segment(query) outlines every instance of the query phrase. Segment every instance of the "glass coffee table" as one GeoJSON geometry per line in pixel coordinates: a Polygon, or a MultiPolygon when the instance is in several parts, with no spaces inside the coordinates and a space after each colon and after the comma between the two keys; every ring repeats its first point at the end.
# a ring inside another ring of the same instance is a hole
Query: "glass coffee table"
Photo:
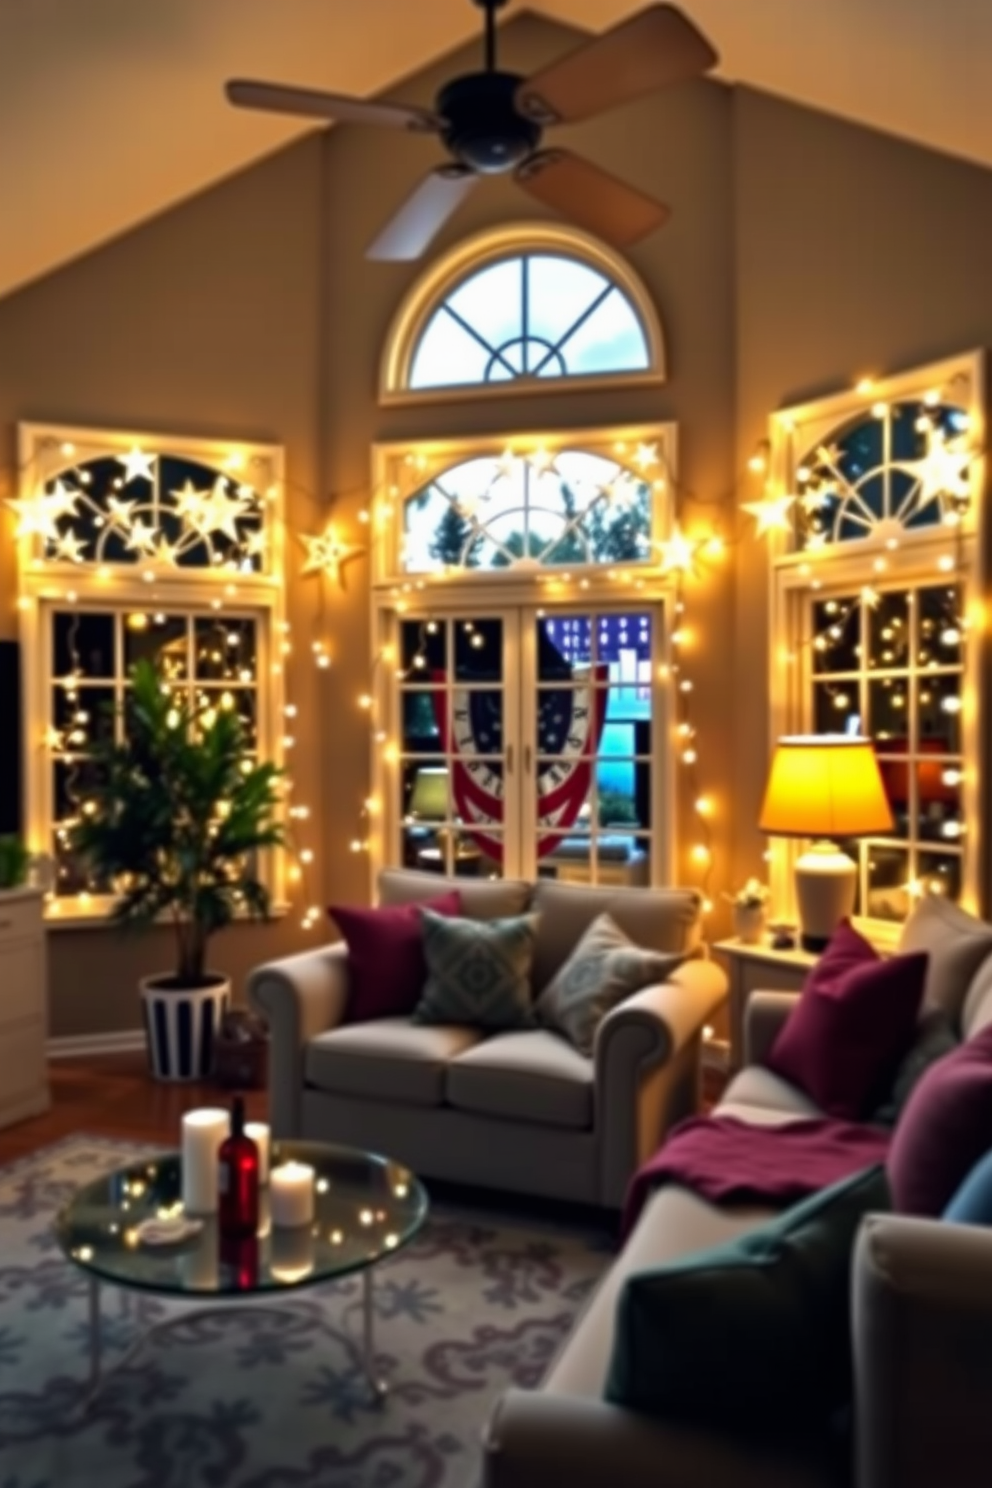
{"type": "MultiPolygon", "coordinates": [[[[215,1216],[203,1218],[200,1232],[178,1244],[152,1247],[141,1242],[136,1231],[143,1220],[183,1214],[181,1154],[169,1151],[126,1165],[81,1188],[56,1217],[56,1235],[63,1254],[89,1276],[89,1395],[101,1382],[101,1283],[106,1283],[179,1301],[210,1301],[224,1307],[261,1300],[275,1302],[300,1289],[355,1273],[362,1273],[362,1363],[375,1399],[386,1393],[375,1369],[372,1274],[376,1264],[401,1249],[418,1233],[428,1213],[428,1199],[422,1184],[409,1170],[385,1158],[358,1150],[307,1141],[274,1141],[271,1150],[271,1167],[292,1160],[312,1165],[316,1173],[315,1216],[313,1224],[289,1230],[270,1225],[267,1188],[262,1188],[258,1234],[232,1243],[220,1238],[215,1216]]],[[[183,1320],[180,1316],[156,1325],[160,1330],[183,1320]]]]}

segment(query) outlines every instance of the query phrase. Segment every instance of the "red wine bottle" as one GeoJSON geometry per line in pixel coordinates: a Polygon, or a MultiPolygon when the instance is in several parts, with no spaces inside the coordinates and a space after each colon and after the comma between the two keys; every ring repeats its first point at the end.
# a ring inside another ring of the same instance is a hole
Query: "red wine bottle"
{"type": "Polygon", "coordinates": [[[221,1145],[218,1153],[219,1229],[221,1237],[244,1237],[256,1234],[259,1214],[259,1156],[257,1146],[244,1132],[244,1103],[242,1097],[235,1097],[232,1109],[230,1134],[221,1145]]]}

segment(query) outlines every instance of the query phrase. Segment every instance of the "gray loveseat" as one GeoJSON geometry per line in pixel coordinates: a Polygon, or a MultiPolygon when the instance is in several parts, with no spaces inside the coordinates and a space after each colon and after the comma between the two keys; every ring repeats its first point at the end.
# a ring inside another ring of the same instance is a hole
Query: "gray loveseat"
{"type": "MultiPolygon", "coordinates": [[[[853,1262],[853,1361],[856,1393],[851,1468],[839,1475],[819,1461],[800,1459],[632,1413],[603,1401],[618,1297],[628,1274],[728,1240],[768,1219],[770,1211],[759,1207],[720,1208],[673,1184],[655,1190],[626,1244],[537,1391],[509,1391],[496,1408],[487,1432],[484,1488],[544,1488],[557,1482],[580,1488],[917,1488],[989,1488],[992,1471],[992,1231],[892,1215],[870,1216],[862,1225],[853,1262]]],[[[907,925],[901,949],[931,951],[926,1002],[944,1007],[965,1039],[992,1022],[992,928],[938,900],[907,925]]],[[[754,1123],[775,1124],[821,1112],[799,1091],[761,1065],[795,998],[787,993],[753,994],[746,1011],[745,1066],[732,1081],[717,1111],[754,1123]]]]}
{"type": "MultiPolygon", "coordinates": [[[[592,1060],[553,1032],[536,1030],[486,1036],[466,1027],[422,1027],[397,1017],[347,1024],[348,970],[346,947],[340,942],[264,965],[249,978],[249,997],[269,1020],[271,1032],[271,1118],[274,1134],[336,1141],[386,1153],[425,1176],[618,1208],[633,1170],[659,1145],[670,1125],[696,1108],[702,1028],[726,995],[725,977],[703,954],[686,961],[666,983],[645,988],[608,1013],[598,1031],[592,1060]]],[[[430,898],[450,887],[460,890],[464,914],[485,920],[530,911],[539,914],[533,978],[535,996],[546,985],[594,918],[605,910],[637,944],[664,952],[701,950],[701,899],[694,890],[595,888],[557,883],[452,879],[406,870],[386,870],[378,878],[379,903],[395,904],[430,898]]]]}

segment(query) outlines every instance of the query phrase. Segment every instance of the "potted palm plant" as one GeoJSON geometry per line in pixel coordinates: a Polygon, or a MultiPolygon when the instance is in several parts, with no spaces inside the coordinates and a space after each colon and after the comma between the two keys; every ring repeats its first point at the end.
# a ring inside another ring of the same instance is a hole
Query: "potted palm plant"
{"type": "Polygon", "coordinates": [[[193,700],[184,690],[174,690],[148,660],[133,667],[126,707],[126,742],[115,742],[113,729],[92,744],[92,784],[69,840],[101,887],[118,895],[112,917],[122,927],[139,929],[161,922],[172,924],[175,949],[174,969],[145,977],[140,985],[152,1072],[159,1079],[197,1079],[209,1073],[215,1033],[230,999],[230,979],[207,966],[209,940],[242,913],[264,919],[269,911],[269,895],[258,875],[258,853],[283,845],[277,766],[254,762],[242,724],[234,709],[193,700]]]}

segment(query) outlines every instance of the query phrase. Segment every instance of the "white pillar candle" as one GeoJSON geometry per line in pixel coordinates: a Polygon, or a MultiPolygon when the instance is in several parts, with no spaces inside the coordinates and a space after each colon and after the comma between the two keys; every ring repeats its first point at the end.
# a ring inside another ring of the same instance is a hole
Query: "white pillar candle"
{"type": "Polygon", "coordinates": [[[218,1149],[230,1132],[230,1115],[224,1109],[204,1108],[185,1113],[182,1119],[182,1201],[185,1212],[195,1214],[208,1214],[216,1212],[218,1205],[218,1149]]]}
{"type": "Polygon", "coordinates": [[[314,1263],[314,1238],[309,1224],[292,1227],[273,1228],[270,1244],[270,1269],[272,1277],[286,1284],[293,1284],[303,1280],[312,1272],[314,1263]]]}
{"type": "Polygon", "coordinates": [[[270,1178],[271,1217],[273,1226],[285,1226],[289,1227],[311,1224],[314,1217],[314,1170],[312,1166],[290,1161],[272,1170],[270,1178]]]}
{"type": "Polygon", "coordinates": [[[259,1163],[258,1176],[260,1186],[266,1185],[269,1180],[270,1158],[270,1128],[266,1123],[256,1122],[250,1122],[245,1125],[245,1135],[254,1142],[258,1150],[259,1163]]]}

